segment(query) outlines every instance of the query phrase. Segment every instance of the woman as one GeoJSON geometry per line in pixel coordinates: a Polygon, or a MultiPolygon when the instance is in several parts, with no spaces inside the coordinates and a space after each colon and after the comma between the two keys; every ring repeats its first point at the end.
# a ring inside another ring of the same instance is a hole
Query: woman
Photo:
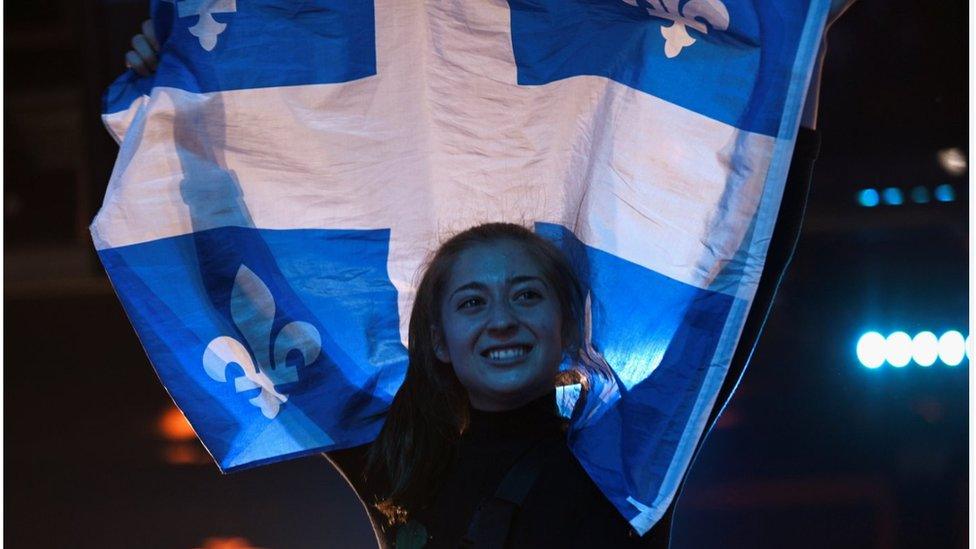
{"type": "Polygon", "coordinates": [[[565,441],[565,422],[556,411],[555,386],[563,356],[576,357],[581,343],[582,290],[567,260],[555,246],[522,226],[505,223],[490,223],[468,229],[447,240],[430,260],[417,292],[409,324],[409,365],[404,384],[396,395],[379,437],[372,445],[328,454],[368,507],[380,544],[420,547],[497,546],[538,547],[655,546],[663,541],[652,536],[640,538],[601,493],[572,455],[565,441]],[[501,494],[510,473],[521,479],[506,484],[523,497],[501,494]]]}

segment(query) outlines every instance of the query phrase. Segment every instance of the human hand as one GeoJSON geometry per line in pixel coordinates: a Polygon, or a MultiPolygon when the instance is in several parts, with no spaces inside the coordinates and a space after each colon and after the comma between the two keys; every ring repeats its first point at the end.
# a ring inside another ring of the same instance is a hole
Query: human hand
{"type": "Polygon", "coordinates": [[[141,34],[136,34],[131,41],[131,45],[133,49],[128,51],[125,55],[125,62],[126,66],[142,76],[147,76],[156,71],[158,63],[159,44],[156,38],[152,19],[148,19],[141,24],[141,34]]]}

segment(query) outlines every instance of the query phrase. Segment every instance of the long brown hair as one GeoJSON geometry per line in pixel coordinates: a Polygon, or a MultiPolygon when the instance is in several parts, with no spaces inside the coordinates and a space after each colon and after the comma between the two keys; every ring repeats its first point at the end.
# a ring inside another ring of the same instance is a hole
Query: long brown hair
{"type": "Polygon", "coordinates": [[[564,351],[575,354],[582,343],[583,293],[580,283],[565,255],[552,243],[520,225],[509,223],[488,223],[464,230],[445,241],[429,261],[418,287],[408,327],[408,366],[405,380],[395,396],[380,434],[370,449],[368,475],[381,475],[389,484],[389,493],[376,505],[392,523],[406,521],[410,512],[429,504],[456,456],[457,441],[468,424],[468,396],[450,364],[438,360],[434,352],[434,327],[440,325],[440,311],[445,287],[458,256],[464,251],[475,246],[506,240],[517,242],[537,264],[556,292],[563,313],[562,336],[564,351]]]}

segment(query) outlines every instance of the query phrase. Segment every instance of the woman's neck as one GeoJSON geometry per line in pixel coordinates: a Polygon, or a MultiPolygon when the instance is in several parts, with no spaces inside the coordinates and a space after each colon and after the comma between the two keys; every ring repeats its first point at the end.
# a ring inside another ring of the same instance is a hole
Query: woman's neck
{"type": "Polygon", "coordinates": [[[501,411],[485,411],[469,407],[469,424],[464,434],[508,435],[535,434],[561,428],[563,420],[558,413],[555,398],[555,389],[517,408],[501,411]]]}

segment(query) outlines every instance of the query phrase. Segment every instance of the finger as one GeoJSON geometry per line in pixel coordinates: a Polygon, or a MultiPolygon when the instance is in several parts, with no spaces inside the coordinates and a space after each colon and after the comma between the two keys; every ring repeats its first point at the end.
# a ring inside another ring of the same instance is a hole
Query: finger
{"type": "Polygon", "coordinates": [[[142,33],[146,38],[152,48],[155,52],[159,52],[160,48],[155,32],[154,25],[152,19],[147,19],[142,23],[141,28],[142,33]]]}
{"type": "Polygon", "coordinates": [[[125,55],[125,63],[127,67],[133,70],[138,74],[142,76],[148,76],[149,72],[144,63],[143,59],[134,51],[130,50],[125,55]]]}
{"type": "Polygon", "coordinates": [[[147,38],[143,35],[140,34],[133,37],[132,42],[132,46],[137,54],[144,60],[146,66],[149,71],[155,71],[157,64],[157,60],[155,52],[149,44],[147,38]]]}

